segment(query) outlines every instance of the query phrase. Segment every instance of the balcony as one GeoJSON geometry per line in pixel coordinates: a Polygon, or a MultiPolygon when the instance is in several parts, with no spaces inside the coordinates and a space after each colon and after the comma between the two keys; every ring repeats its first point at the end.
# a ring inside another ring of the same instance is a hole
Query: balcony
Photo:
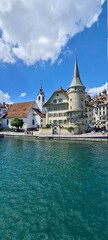
{"type": "Polygon", "coordinates": [[[67,114],[67,119],[82,119],[83,118],[84,119],[88,117],[86,113],[85,116],[83,113],[78,115],[71,114],[67,114]]]}

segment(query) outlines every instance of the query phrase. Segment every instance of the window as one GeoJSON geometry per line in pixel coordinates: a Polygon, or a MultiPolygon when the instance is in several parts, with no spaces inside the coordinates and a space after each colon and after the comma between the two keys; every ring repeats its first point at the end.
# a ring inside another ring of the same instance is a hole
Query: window
{"type": "Polygon", "coordinates": [[[35,122],[33,118],[32,123],[33,126],[35,122]]]}
{"type": "Polygon", "coordinates": [[[44,101],[44,95],[43,97],[43,103],[44,101]]]}
{"type": "Polygon", "coordinates": [[[70,99],[70,102],[72,102],[72,99],[70,99]]]}
{"type": "Polygon", "coordinates": [[[7,126],[9,124],[9,120],[7,118],[7,126]]]}
{"type": "Polygon", "coordinates": [[[40,95],[38,98],[39,102],[40,100],[40,95]]]}
{"type": "Polygon", "coordinates": [[[57,101],[57,99],[55,99],[54,98],[53,103],[56,103],[57,101]]]}
{"type": "Polygon", "coordinates": [[[43,119],[41,119],[41,122],[43,122],[43,119]]]}
{"type": "Polygon", "coordinates": [[[64,120],[64,124],[68,123],[67,122],[67,120],[64,120]]]}
{"type": "Polygon", "coordinates": [[[63,102],[63,99],[58,99],[59,102],[63,102]]]}

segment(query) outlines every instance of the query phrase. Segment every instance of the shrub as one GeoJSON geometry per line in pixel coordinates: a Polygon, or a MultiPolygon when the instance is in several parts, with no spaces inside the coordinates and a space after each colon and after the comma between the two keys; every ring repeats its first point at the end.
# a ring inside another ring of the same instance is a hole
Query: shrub
{"type": "Polygon", "coordinates": [[[71,126],[66,129],[70,132],[72,132],[74,129],[74,127],[71,126]]]}

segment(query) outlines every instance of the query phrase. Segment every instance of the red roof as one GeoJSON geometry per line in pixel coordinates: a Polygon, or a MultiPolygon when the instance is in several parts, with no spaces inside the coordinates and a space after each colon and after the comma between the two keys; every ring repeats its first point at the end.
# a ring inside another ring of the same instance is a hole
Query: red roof
{"type": "Polygon", "coordinates": [[[34,111],[42,118],[46,118],[46,115],[44,114],[38,109],[33,108],[34,111]]]}
{"type": "Polygon", "coordinates": [[[32,108],[34,101],[32,101],[30,102],[16,103],[10,106],[10,107],[7,113],[4,118],[26,118],[28,116],[29,112],[32,108]]]}

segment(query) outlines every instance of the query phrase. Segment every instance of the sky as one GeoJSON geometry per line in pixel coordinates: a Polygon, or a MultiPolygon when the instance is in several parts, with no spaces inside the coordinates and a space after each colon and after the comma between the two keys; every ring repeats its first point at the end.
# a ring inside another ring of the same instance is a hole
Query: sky
{"type": "Polygon", "coordinates": [[[107,1],[103,0],[85,0],[87,1],[79,0],[46,0],[48,1],[40,0],[0,0],[0,102],[22,102],[35,100],[41,84],[46,96],[47,101],[53,92],[57,90],[61,86],[66,90],[67,90],[72,80],[76,53],[77,51],[77,57],[80,75],[82,81],[87,91],[92,97],[97,94],[105,88],[108,89],[107,66],[107,1]]]}

